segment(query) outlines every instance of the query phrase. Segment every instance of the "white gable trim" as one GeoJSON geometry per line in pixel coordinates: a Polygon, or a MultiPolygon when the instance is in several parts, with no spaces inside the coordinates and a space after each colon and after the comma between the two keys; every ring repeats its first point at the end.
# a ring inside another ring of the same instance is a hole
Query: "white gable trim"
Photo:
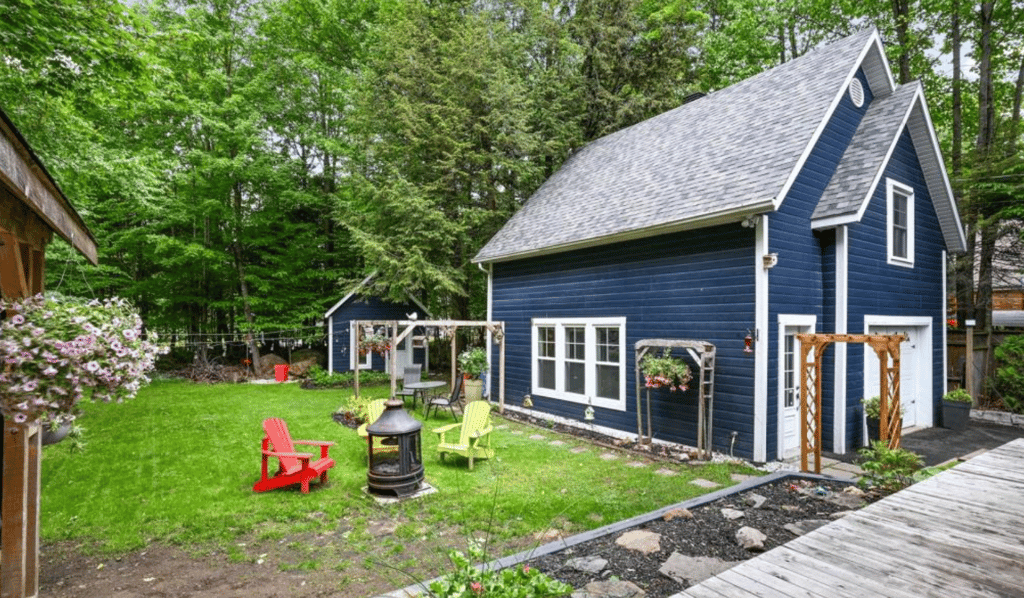
{"type": "MultiPolygon", "coordinates": [[[[345,296],[325,312],[325,319],[330,319],[333,313],[346,303],[362,289],[378,274],[375,270],[361,282],[357,285],[345,296]]],[[[426,319],[430,319],[430,311],[417,299],[413,295],[406,294],[407,300],[413,303],[423,311],[423,314],[426,319]]]]}
{"type": "MultiPolygon", "coordinates": [[[[891,94],[895,86],[878,31],[876,28],[862,50],[860,55],[836,93],[824,116],[820,120],[811,138],[783,186],[772,202],[776,211],[789,192],[797,177],[803,169],[807,160],[831,119],[836,109],[847,93],[849,85],[869,57],[881,62],[886,76],[882,83],[887,84],[887,88],[879,88],[875,85],[876,81],[868,80],[874,97],[883,97],[891,94]],[[876,54],[871,54],[872,49],[876,50],[876,54]]],[[[877,67],[872,67],[872,72],[876,72],[877,67]]],[[[866,73],[870,69],[864,68],[866,73]]]]}

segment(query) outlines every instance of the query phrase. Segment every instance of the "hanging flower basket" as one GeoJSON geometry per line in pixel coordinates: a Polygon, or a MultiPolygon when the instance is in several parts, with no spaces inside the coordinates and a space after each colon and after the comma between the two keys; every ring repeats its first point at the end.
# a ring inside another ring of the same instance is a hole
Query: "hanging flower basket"
{"type": "Polygon", "coordinates": [[[670,349],[666,348],[661,354],[649,353],[641,361],[640,368],[645,380],[645,387],[650,388],[665,388],[671,391],[683,392],[688,390],[688,384],[692,378],[689,367],[682,359],[672,357],[670,349]]]}
{"type": "Polygon", "coordinates": [[[369,351],[383,355],[389,351],[391,347],[389,338],[383,334],[372,334],[362,338],[359,345],[359,352],[361,356],[365,356],[369,351]]]}

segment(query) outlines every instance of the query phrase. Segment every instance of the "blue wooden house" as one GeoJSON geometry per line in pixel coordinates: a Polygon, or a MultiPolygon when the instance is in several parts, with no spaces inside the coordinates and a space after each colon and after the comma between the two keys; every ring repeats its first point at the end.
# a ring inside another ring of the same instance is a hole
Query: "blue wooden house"
{"type": "MultiPolygon", "coordinates": [[[[701,339],[716,345],[713,447],[761,462],[798,453],[799,374],[795,333],[906,333],[910,339],[902,345],[902,396],[905,426],[935,426],[945,382],[945,268],[948,252],[964,251],[964,235],[920,83],[895,85],[878,32],[867,29],[763,73],[595,141],[577,151],[474,257],[489,273],[488,319],[506,322],[506,391],[510,397],[531,395],[534,411],[579,421],[588,403],[596,410],[596,425],[628,433],[637,431],[633,349],[637,339],[701,339]]],[[[842,454],[863,444],[862,397],[878,394],[877,356],[857,343],[830,348],[823,376],[823,446],[842,454]]],[[[697,393],[692,389],[684,393],[652,392],[653,438],[691,444],[696,442],[697,393]]]]}
{"type": "MultiPolygon", "coordinates": [[[[359,321],[375,321],[422,319],[429,318],[429,311],[413,297],[404,302],[385,301],[364,292],[366,285],[373,279],[371,274],[325,313],[328,333],[328,372],[352,371],[357,368],[387,371],[387,363],[381,355],[371,352],[361,355],[356,344],[355,323],[359,321]]],[[[406,337],[400,345],[396,354],[399,376],[404,365],[421,364],[426,372],[429,367],[429,351],[421,330],[406,337]]],[[[368,335],[374,330],[365,330],[368,335]]]]}

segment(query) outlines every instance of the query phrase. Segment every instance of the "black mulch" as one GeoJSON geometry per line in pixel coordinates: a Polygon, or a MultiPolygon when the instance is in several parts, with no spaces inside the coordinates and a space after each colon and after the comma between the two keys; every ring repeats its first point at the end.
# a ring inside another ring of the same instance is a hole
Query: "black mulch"
{"type": "Polygon", "coordinates": [[[715,557],[731,561],[745,560],[757,555],[739,546],[735,537],[737,530],[745,526],[754,527],[766,535],[765,549],[769,550],[796,538],[794,534],[784,528],[786,524],[809,519],[829,519],[831,514],[848,509],[822,499],[819,494],[827,496],[844,491],[846,484],[803,480],[786,480],[758,487],[742,494],[729,496],[692,510],[693,519],[677,518],[667,521],[659,519],[636,528],[660,534],[660,550],[649,555],[617,546],[614,541],[624,532],[618,532],[574,546],[563,551],[529,561],[528,564],[581,590],[588,582],[614,577],[632,582],[644,590],[647,598],[667,597],[688,587],[660,573],[659,569],[674,551],[691,556],[715,557]],[[597,556],[608,560],[608,567],[600,574],[583,573],[564,566],[568,558],[597,556]],[[766,497],[767,501],[759,508],[749,508],[744,501],[752,492],[766,497]],[[744,516],[736,520],[727,520],[720,511],[726,507],[744,511],[744,516]]]}

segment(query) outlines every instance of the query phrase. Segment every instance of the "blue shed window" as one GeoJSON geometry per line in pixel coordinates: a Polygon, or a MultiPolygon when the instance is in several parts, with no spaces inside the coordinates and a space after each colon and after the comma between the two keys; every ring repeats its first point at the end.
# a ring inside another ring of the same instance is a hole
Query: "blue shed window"
{"type": "Polygon", "coordinates": [[[625,410],[625,352],[622,347],[625,337],[625,318],[603,318],[561,319],[546,318],[533,320],[532,362],[533,366],[533,394],[618,410],[625,410]]]}
{"type": "Polygon", "coordinates": [[[912,267],[914,262],[914,193],[912,188],[901,184],[891,179],[887,179],[887,207],[888,217],[887,229],[888,263],[896,265],[912,267]]]}

